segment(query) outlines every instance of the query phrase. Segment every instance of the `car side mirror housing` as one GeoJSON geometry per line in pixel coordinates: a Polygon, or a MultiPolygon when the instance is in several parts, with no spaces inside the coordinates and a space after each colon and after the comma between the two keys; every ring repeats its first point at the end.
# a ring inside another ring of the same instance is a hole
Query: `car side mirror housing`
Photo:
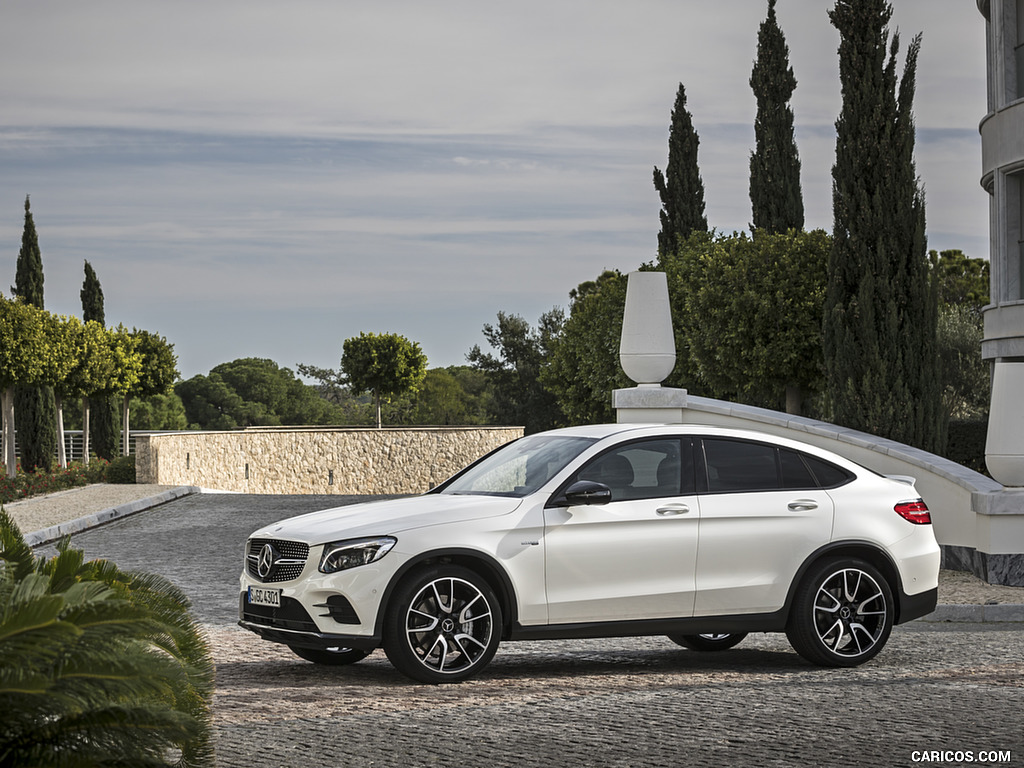
{"type": "Polygon", "coordinates": [[[612,499],[612,490],[606,485],[591,481],[577,481],[567,488],[564,495],[565,505],[570,506],[601,505],[609,503],[612,499]]]}

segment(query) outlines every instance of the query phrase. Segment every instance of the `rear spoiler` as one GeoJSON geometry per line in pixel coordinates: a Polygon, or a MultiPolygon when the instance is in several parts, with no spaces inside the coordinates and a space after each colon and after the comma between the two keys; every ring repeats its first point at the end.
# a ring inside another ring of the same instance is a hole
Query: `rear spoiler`
{"type": "Polygon", "coordinates": [[[911,476],[891,474],[888,474],[884,477],[909,486],[915,486],[917,479],[911,476]]]}

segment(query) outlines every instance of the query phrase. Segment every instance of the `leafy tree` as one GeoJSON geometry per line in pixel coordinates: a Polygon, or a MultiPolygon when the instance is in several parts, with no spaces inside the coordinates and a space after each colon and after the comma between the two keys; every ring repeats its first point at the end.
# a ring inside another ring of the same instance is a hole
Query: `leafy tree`
{"type": "Polygon", "coordinates": [[[354,337],[344,340],[341,368],[353,393],[372,393],[375,402],[377,415],[377,428],[381,427],[381,401],[408,392],[415,393],[425,378],[427,360],[418,343],[396,334],[386,334],[360,333],[360,337],[354,337]]]}
{"type": "Polygon", "coordinates": [[[321,400],[329,406],[330,423],[341,424],[355,424],[370,423],[373,417],[370,411],[372,407],[367,396],[356,397],[346,385],[343,374],[338,370],[322,368],[313,365],[297,364],[298,374],[316,382],[311,386],[321,400]]]}
{"type": "Polygon", "coordinates": [[[990,263],[987,259],[967,257],[960,249],[939,251],[930,251],[929,255],[932,268],[938,281],[938,296],[940,305],[967,305],[973,308],[980,314],[981,309],[990,303],[990,263]]]}
{"type": "Polygon", "coordinates": [[[139,387],[143,372],[143,357],[139,350],[139,338],[127,330],[122,324],[115,329],[109,335],[111,353],[114,359],[114,372],[108,384],[108,392],[116,396],[124,403],[122,433],[124,437],[123,454],[128,455],[128,404],[132,392],[139,387]]]}
{"type": "Polygon", "coordinates": [[[485,373],[467,366],[453,366],[446,368],[429,369],[417,394],[413,416],[414,423],[436,425],[470,425],[486,423],[486,400],[489,395],[485,373]]]}
{"type": "Polygon", "coordinates": [[[940,362],[941,380],[944,388],[942,401],[945,414],[948,419],[967,420],[980,420],[987,415],[989,404],[990,381],[989,366],[981,357],[983,330],[979,313],[969,303],[943,305],[939,313],[937,337],[940,362]]]}
{"type": "Polygon", "coordinates": [[[267,424],[300,425],[337,423],[338,410],[320,396],[314,388],[301,382],[289,368],[279,366],[271,360],[254,358],[244,358],[215,366],[210,375],[216,374],[246,402],[257,404],[263,407],[267,424]]]}
{"type": "Polygon", "coordinates": [[[843,104],[837,123],[836,159],[833,168],[833,242],[829,261],[823,333],[828,396],[834,422],[934,451],[941,451],[945,433],[936,347],[937,300],[929,272],[925,235],[925,205],[913,158],[915,132],[912,110],[920,35],[909,46],[902,76],[897,83],[898,33],[889,47],[887,26],[893,9],[882,0],[838,1],[828,15],[840,34],[839,57],[843,104]]]}
{"type": "Polygon", "coordinates": [[[568,422],[574,424],[612,422],[615,418],[612,403],[612,390],[633,386],[618,362],[627,281],[627,277],[617,271],[605,271],[594,281],[584,282],[570,292],[569,315],[557,336],[552,339],[550,354],[541,373],[541,380],[547,390],[554,395],[568,422]]]}
{"type": "Polygon", "coordinates": [[[122,427],[123,443],[122,454],[127,456],[129,452],[129,405],[132,398],[162,395],[168,393],[179,376],[176,357],[173,346],[163,337],[145,330],[133,329],[130,335],[134,341],[140,358],[140,369],[137,382],[123,390],[123,418],[122,427]]]}
{"type": "MultiPolygon", "coordinates": [[[[98,457],[110,460],[114,459],[117,451],[118,421],[115,408],[109,395],[96,390],[88,393],[83,398],[83,424],[84,438],[87,445],[91,442],[98,457]]],[[[85,277],[80,294],[83,310],[82,320],[86,322],[93,321],[105,328],[105,313],[103,292],[95,272],[89,262],[85,261],[84,269],[85,277]]],[[[89,450],[84,450],[84,459],[87,464],[89,456],[89,450]]]]}
{"type": "Polygon", "coordinates": [[[133,400],[133,409],[132,422],[136,430],[186,430],[189,425],[182,399],[172,391],[166,394],[158,394],[133,400]]]}
{"type": "MultiPolygon", "coordinates": [[[[37,468],[47,471],[51,469],[55,452],[56,418],[52,389],[38,385],[15,386],[15,409],[20,439],[23,468],[30,470],[37,468]]],[[[17,261],[16,282],[13,293],[30,305],[44,310],[44,275],[38,238],[28,196],[26,198],[22,244],[17,261]]]]}
{"type": "Polygon", "coordinates": [[[669,137],[668,162],[664,173],[655,166],[653,176],[654,185],[660,196],[662,207],[660,212],[661,228],[658,237],[659,252],[664,253],[674,249],[678,240],[687,238],[694,231],[707,231],[708,227],[705,212],[704,188],[697,161],[699,138],[693,126],[692,117],[686,108],[686,96],[684,86],[680,83],[672,113],[669,137]]]}
{"type": "Polygon", "coordinates": [[[201,629],[189,613],[187,598],[176,586],[156,575],[124,573],[107,561],[85,562],[82,551],[70,549],[65,539],[54,558],[37,560],[9,516],[0,510],[0,713],[0,766],[180,766],[184,768],[213,765],[211,703],[215,670],[201,629]]]}
{"type": "Polygon", "coordinates": [[[188,423],[195,428],[222,430],[253,426],[300,425],[338,423],[343,411],[319,396],[317,389],[298,380],[290,369],[280,367],[270,359],[244,358],[215,366],[207,376],[199,375],[175,385],[174,390],[182,402],[188,423]]]}
{"type": "Polygon", "coordinates": [[[56,316],[46,313],[42,316],[46,350],[42,380],[53,389],[56,415],[56,437],[59,466],[66,469],[68,463],[66,453],[63,403],[69,378],[80,364],[80,357],[83,353],[83,326],[76,317],[56,316]]]}
{"type": "Polygon", "coordinates": [[[804,211],[800,181],[800,161],[794,135],[794,115],[789,103],[797,84],[793,70],[789,63],[789,50],[775,14],[776,0],[768,0],[768,16],[759,28],[757,56],[749,82],[757,101],[757,112],[754,125],[756,146],[750,157],[750,195],[753,216],[752,229],[783,233],[791,229],[801,230],[804,225],[804,211]]]}
{"type": "Polygon", "coordinates": [[[96,320],[87,320],[82,325],[79,339],[80,349],[76,365],[58,388],[63,397],[82,397],[83,462],[88,463],[90,452],[90,431],[91,403],[100,402],[103,398],[97,394],[108,390],[115,371],[116,360],[113,355],[108,331],[96,320]]]}
{"type": "Polygon", "coordinates": [[[300,363],[296,366],[298,374],[316,381],[315,385],[321,397],[331,403],[340,405],[350,398],[351,396],[344,382],[344,378],[340,372],[333,369],[322,368],[317,366],[300,363]]]}
{"type": "Polygon", "coordinates": [[[788,413],[800,413],[803,399],[822,391],[821,310],[825,287],[825,271],[831,239],[822,231],[773,234],[756,229],[753,238],[741,233],[728,236],[694,237],[681,245],[678,253],[661,260],[668,277],[677,327],[684,339],[690,364],[712,396],[776,409],[784,405],[788,413]]]}
{"type": "Polygon", "coordinates": [[[564,418],[554,396],[545,389],[540,379],[541,370],[564,321],[564,312],[556,308],[541,316],[536,330],[520,316],[498,312],[498,326],[486,324],[483,329],[484,337],[499,356],[483,352],[476,344],[466,356],[470,364],[487,375],[492,391],[489,416],[491,423],[509,425],[523,425],[527,434],[558,426],[564,418]]]}
{"type": "Polygon", "coordinates": [[[0,295],[0,391],[2,395],[4,434],[4,471],[7,476],[13,476],[16,472],[14,390],[17,384],[29,384],[38,380],[43,374],[46,340],[43,327],[43,312],[19,299],[13,301],[0,295]]]}
{"type": "Polygon", "coordinates": [[[175,385],[175,392],[182,401],[190,427],[212,430],[227,430],[255,424],[259,417],[250,419],[250,414],[242,415],[244,402],[241,397],[216,374],[211,372],[209,376],[198,375],[175,385]],[[240,416],[250,424],[240,424],[237,419],[240,416]]]}
{"type": "Polygon", "coordinates": [[[988,417],[990,378],[989,364],[980,356],[983,333],[982,308],[989,303],[989,260],[969,257],[959,250],[946,250],[939,253],[933,250],[929,253],[933,275],[938,282],[939,310],[937,333],[937,343],[943,387],[943,410],[948,419],[960,421],[983,421],[988,417]]]}

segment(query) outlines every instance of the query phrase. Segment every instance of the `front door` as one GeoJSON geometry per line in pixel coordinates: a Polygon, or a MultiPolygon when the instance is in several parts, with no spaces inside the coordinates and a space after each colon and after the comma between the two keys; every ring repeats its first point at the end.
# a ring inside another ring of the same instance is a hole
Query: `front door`
{"type": "Polygon", "coordinates": [[[612,491],[612,501],[605,505],[548,507],[545,511],[545,560],[549,620],[552,624],[659,618],[687,617],[693,614],[697,541],[700,511],[694,488],[691,440],[674,438],[654,438],[621,445],[591,460],[571,480],[589,480],[606,484],[612,491]]]}

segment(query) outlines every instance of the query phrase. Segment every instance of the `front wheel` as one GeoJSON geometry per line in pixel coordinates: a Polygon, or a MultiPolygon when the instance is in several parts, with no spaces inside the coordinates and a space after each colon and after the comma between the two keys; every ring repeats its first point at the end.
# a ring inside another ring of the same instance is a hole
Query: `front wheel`
{"type": "Polygon", "coordinates": [[[746,637],[748,633],[711,633],[695,635],[682,635],[676,634],[668,635],[669,639],[679,645],[692,650],[707,652],[727,650],[739,644],[746,637]]]}
{"type": "Polygon", "coordinates": [[[295,646],[289,646],[290,650],[302,659],[321,665],[334,666],[342,666],[352,664],[362,660],[371,652],[349,648],[314,649],[295,646]]]}
{"type": "Polygon", "coordinates": [[[501,638],[502,618],[501,607],[490,585],[475,572],[461,566],[441,565],[416,572],[400,584],[387,609],[384,632],[384,649],[390,661],[400,672],[417,681],[428,683],[458,682],[467,679],[482,670],[494,656],[501,638]]]}
{"type": "Polygon", "coordinates": [[[857,559],[838,559],[825,562],[812,570],[798,588],[786,632],[791,645],[805,659],[817,665],[835,667],[853,667],[868,661],[881,651],[888,639],[893,625],[895,606],[890,586],[877,569],[865,561],[857,559]]]}

